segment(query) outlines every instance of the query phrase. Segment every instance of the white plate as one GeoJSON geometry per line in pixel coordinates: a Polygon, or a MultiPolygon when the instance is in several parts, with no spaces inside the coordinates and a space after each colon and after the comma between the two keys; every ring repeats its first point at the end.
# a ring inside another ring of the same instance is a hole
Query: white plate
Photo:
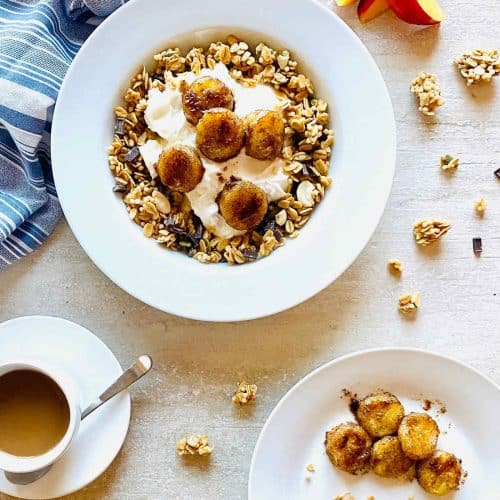
{"type": "MultiPolygon", "coordinates": [[[[33,316],[19,318],[0,324],[0,363],[21,356],[25,358],[44,359],[55,364],[73,376],[76,385],[81,393],[81,407],[84,408],[123,372],[120,365],[111,351],[98,338],[85,328],[69,321],[53,317],[33,316]]],[[[130,395],[126,391],[105,404],[82,422],[77,437],[67,452],[43,478],[27,486],[11,485],[0,470],[0,492],[26,499],[49,499],[69,494],[86,486],[105,471],[119,452],[127,434],[130,418],[130,395]]]]}
{"type": "Polygon", "coordinates": [[[360,40],[334,13],[310,0],[218,0],[205,5],[199,0],[133,0],[119,9],[98,27],[79,52],[66,77],[56,106],[52,135],[52,159],[56,185],[64,212],[75,235],[89,256],[103,272],[119,286],[142,301],[164,311],[190,318],[218,321],[244,320],[270,315],[300,303],[326,287],[350,265],[367,243],[381,216],[390,191],[395,163],[395,125],[390,99],[380,72],[360,40]],[[107,166],[107,149],[112,140],[113,110],[132,75],[160,49],[177,45],[184,49],[225,37],[232,32],[254,43],[263,40],[292,51],[316,83],[317,93],[330,103],[336,140],[331,168],[334,184],[310,221],[296,240],[289,241],[269,257],[250,265],[231,267],[227,265],[203,265],[178,253],[165,250],[153,240],[146,239],[138,226],[130,222],[122,202],[112,191],[114,182],[107,166]]]}
{"type": "Polygon", "coordinates": [[[379,388],[392,392],[401,400],[407,411],[422,411],[422,399],[443,401],[448,412],[439,414],[439,405],[433,405],[429,413],[436,418],[441,431],[437,447],[451,452],[462,458],[464,469],[469,472],[465,483],[457,493],[443,497],[456,500],[491,499],[498,498],[498,474],[500,470],[498,419],[500,412],[500,388],[473,369],[455,360],[423,350],[398,348],[357,352],[331,361],[306,376],[285,395],[270,415],[258,439],[252,461],[249,480],[249,500],[296,500],[301,499],[328,500],[349,490],[358,499],[364,499],[371,495],[380,500],[403,500],[414,494],[415,500],[437,498],[425,493],[416,482],[406,483],[377,477],[373,472],[362,476],[353,476],[335,469],[324,452],[325,431],[342,422],[354,420],[348,408],[348,399],[340,399],[342,388],[350,389],[361,397],[379,388]],[[316,466],[316,473],[308,473],[305,468],[310,462],[316,466]],[[306,475],[312,476],[311,480],[305,480],[306,475]]]}

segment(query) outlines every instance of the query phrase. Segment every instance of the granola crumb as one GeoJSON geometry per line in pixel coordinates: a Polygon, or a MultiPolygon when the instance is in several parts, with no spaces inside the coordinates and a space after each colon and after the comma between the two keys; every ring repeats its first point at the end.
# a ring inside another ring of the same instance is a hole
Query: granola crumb
{"type": "Polygon", "coordinates": [[[487,206],[487,203],[485,199],[481,198],[475,201],[475,209],[477,213],[479,216],[483,216],[487,206]]]}
{"type": "Polygon", "coordinates": [[[306,470],[309,472],[315,472],[315,468],[314,464],[310,463],[308,465],[307,463],[306,470]]]}
{"type": "Polygon", "coordinates": [[[250,384],[245,381],[239,382],[237,390],[232,397],[232,402],[236,404],[244,405],[256,399],[256,395],[257,389],[257,385],[253,384],[250,384]]]}
{"type": "Polygon", "coordinates": [[[440,161],[441,170],[445,172],[449,172],[454,173],[459,165],[459,159],[458,157],[454,157],[450,155],[443,155],[445,156],[441,156],[440,161]]]}
{"type": "Polygon", "coordinates": [[[305,478],[305,480],[309,482],[310,480],[311,482],[312,476],[310,475],[306,475],[305,478]]]}
{"type": "Polygon", "coordinates": [[[414,237],[417,244],[423,246],[427,246],[440,238],[450,230],[451,226],[450,222],[432,219],[420,220],[415,223],[413,230],[414,237]]]}
{"type": "Polygon", "coordinates": [[[493,50],[489,51],[480,49],[476,49],[461,55],[458,59],[454,61],[462,76],[466,81],[467,86],[470,86],[480,81],[491,81],[493,77],[500,74],[500,60],[498,50],[493,50]]]}
{"type": "Polygon", "coordinates": [[[391,273],[400,275],[403,271],[403,266],[401,262],[399,260],[395,259],[390,259],[388,262],[388,266],[389,270],[391,273]]]}
{"type": "Polygon", "coordinates": [[[346,492],[342,494],[334,497],[334,500],[355,500],[355,497],[350,492],[346,492]]]}
{"type": "Polygon", "coordinates": [[[425,115],[434,115],[437,108],[444,104],[437,78],[435,75],[425,72],[421,72],[412,82],[410,88],[411,92],[415,94],[418,100],[419,105],[418,110],[425,115]]]}
{"type": "Polygon", "coordinates": [[[369,496],[368,496],[366,500],[375,500],[375,497],[371,495],[369,496]]]}
{"type": "Polygon", "coordinates": [[[421,297],[419,292],[415,292],[411,294],[406,294],[402,295],[399,299],[398,305],[398,309],[401,313],[406,314],[410,314],[415,312],[420,307],[421,303],[421,297]]]}
{"type": "Polygon", "coordinates": [[[189,455],[194,456],[206,456],[212,454],[213,448],[209,444],[207,435],[191,435],[186,438],[183,438],[176,442],[176,446],[177,452],[179,456],[185,456],[189,455]]]}

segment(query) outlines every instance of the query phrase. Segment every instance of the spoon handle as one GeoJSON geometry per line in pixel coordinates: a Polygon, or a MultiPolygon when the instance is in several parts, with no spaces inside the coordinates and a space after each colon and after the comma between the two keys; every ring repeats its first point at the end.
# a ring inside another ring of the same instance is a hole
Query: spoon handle
{"type": "Polygon", "coordinates": [[[104,403],[127,388],[148,373],[152,367],[152,358],[148,355],[142,355],[136,359],[132,365],[114,382],[93,402],[81,413],[81,421],[104,403]]]}

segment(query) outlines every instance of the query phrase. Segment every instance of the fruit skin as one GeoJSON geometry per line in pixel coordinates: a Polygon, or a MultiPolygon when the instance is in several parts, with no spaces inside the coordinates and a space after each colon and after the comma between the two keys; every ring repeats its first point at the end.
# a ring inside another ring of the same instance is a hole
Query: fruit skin
{"type": "Polygon", "coordinates": [[[230,226],[238,230],[249,230],[254,228],[261,223],[268,209],[267,197],[264,191],[259,187],[248,181],[236,181],[227,183],[220,194],[218,200],[220,212],[223,217],[230,226]]]}
{"type": "Polygon", "coordinates": [[[432,455],[436,447],[440,431],[434,419],[425,413],[410,413],[403,418],[398,430],[398,436],[404,453],[409,457],[415,460],[425,459],[432,455]]]}
{"type": "Polygon", "coordinates": [[[182,98],[183,110],[187,120],[196,125],[206,110],[214,108],[225,108],[230,110],[234,110],[234,98],[231,90],[221,81],[215,78],[206,76],[198,78],[191,83],[188,87],[183,89],[182,94],[182,98]]]}
{"type": "Polygon", "coordinates": [[[355,0],[335,0],[337,5],[341,7],[349,5],[353,3],[354,3],[355,0]]]}
{"type": "Polygon", "coordinates": [[[244,121],[246,128],[247,139],[246,142],[246,154],[259,160],[272,160],[280,154],[283,146],[285,134],[285,128],[283,120],[280,113],[276,111],[262,110],[258,110],[251,113],[245,117],[244,121]]]}
{"type": "Polygon", "coordinates": [[[358,17],[361,23],[365,23],[369,22],[383,13],[389,9],[389,5],[388,0],[361,0],[358,5],[357,10],[358,17]]]}
{"type": "Polygon", "coordinates": [[[245,127],[242,121],[234,112],[223,108],[215,108],[206,111],[196,126],[196,144],[201,153],[213,161],[220,162],[227,160],[237,155],[240,151],[245,141],[245,127]]]}
{"type": "Polygon", "coordinates": [[[356,413],[356,417],[359,423],[368,433],[372,437],[380,437],[390,435],[396,433],[404,416],[404,407],[397,398],[393,394],[386,392],[382,392],[374,394],[370,394],[360,401],[356,413]]]}
{"type": "Polygon", "coordinates": [[[176,144],[163,151],[159,158],[157,165],[157,169],[160,180],[162,184],[175,191],[182,192],[188,192],[194,189],[202,179],[205,170],[198,153],[195,149],[185,145],[176,144]]]}
{"type": "Polygon", "coordinates": [[[385,436],[374,443],[371,455],[371,463],[374,473],[382,477],[406,479],[411,481],[414,477],[415,473],[414,461],[406,456],[402,450],[398,438],[394,436],[385,436]]]}
{"type": "Polygon", "coordinates": [[[334,466],[343,471],[356,475],[363,474],[367,472],[370,466],[371,449],[372,441],[370,437],[364,429],[359,425],[352,422],[348,422],[336,426],[326,433],[326,437],[324,442],[327,455],[334,466]]]}
{"type": "Polygon", "coordinates": [[[438,24],[445,18],[437,0],[388,0],[389,5],[398,18],[408,23],[418,25],[429,25],[438,24]]]}
{"type": "Polygon", "coordinates": [[[417,463],[417,479],[422,488],[429,493],[436,495],[444,495],[458,489],[462,475],[462,470],[460,462],[453,454],[440,450],[436,450],[431,457],[423,461],[417,463]]]}

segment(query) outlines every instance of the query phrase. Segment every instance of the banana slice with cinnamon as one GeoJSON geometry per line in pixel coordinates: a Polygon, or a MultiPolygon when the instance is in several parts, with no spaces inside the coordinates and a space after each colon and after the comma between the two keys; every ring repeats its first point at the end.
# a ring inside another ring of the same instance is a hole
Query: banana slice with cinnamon
{"type": "Polygon", "coordinates": [[[237,155],[243,146],[245,139],[245,131],[244,124],[234,112],[223,108],[215,108],[205,112],[196,127],[196,144],[201,153],[213,161],[221,162],[229,159],[237,155]]]}
{"type": "Polygon", "coordinates": [[[333,465],[339,469],[354,475],[363,474],[367,472],[370,466],[370,461],[372,440],[363,428],[356,423],[348,422],[336,426],[326,433],[325,442],[325,449],[328,456],[333,465]]]}
{"type": "Polygon", "coordinates": [[[280,113],[276,111],[264,110],[258,110],[252,112],[244,118],[247,136],[246,147],[246,154],[260,160],[271,160],[277,157],[281,152],[283,146],[285,134],[285,128],[283,120],[280,113]]]}
{"type": "Polygon", "coordinates": [[[226,184],[218,198],[220,212],[223,217],[230,226],[238,230],[249,230],[259,225],[262,221],[267,211],[268,207],[267,198],[265,193],[262,189],[250,182],[246,181],[234,181],[226,184]]]}
{"type": "Polygon", "coordinates": [[[186,88],[182,91],[182,103],[185,116],[188,121],[196,125],[207,109],[217,108],[234,109],[234,97],[232,92],[221,80],[211,77],[205,76],[195,80],[186,88]]]}
{"type": "Polygon", "coordinates": [[[157,170],[161,183],[172,190],[180,192],[188,192],[193,190],[201,181],[205,170],[198,153],[194,148],[185,145],[177,144],[163,151],[159,158],[157,165],[157,170]]]}
{"type": "Polygon", "coordinates": [[[436,450],[430,457],[417,463],[417,479],[422,488],[429,493],[436,495],[444,495],[458,489],[462,476],[462,469],[460,461],[455,455],[441,450],[436,450]]]}

